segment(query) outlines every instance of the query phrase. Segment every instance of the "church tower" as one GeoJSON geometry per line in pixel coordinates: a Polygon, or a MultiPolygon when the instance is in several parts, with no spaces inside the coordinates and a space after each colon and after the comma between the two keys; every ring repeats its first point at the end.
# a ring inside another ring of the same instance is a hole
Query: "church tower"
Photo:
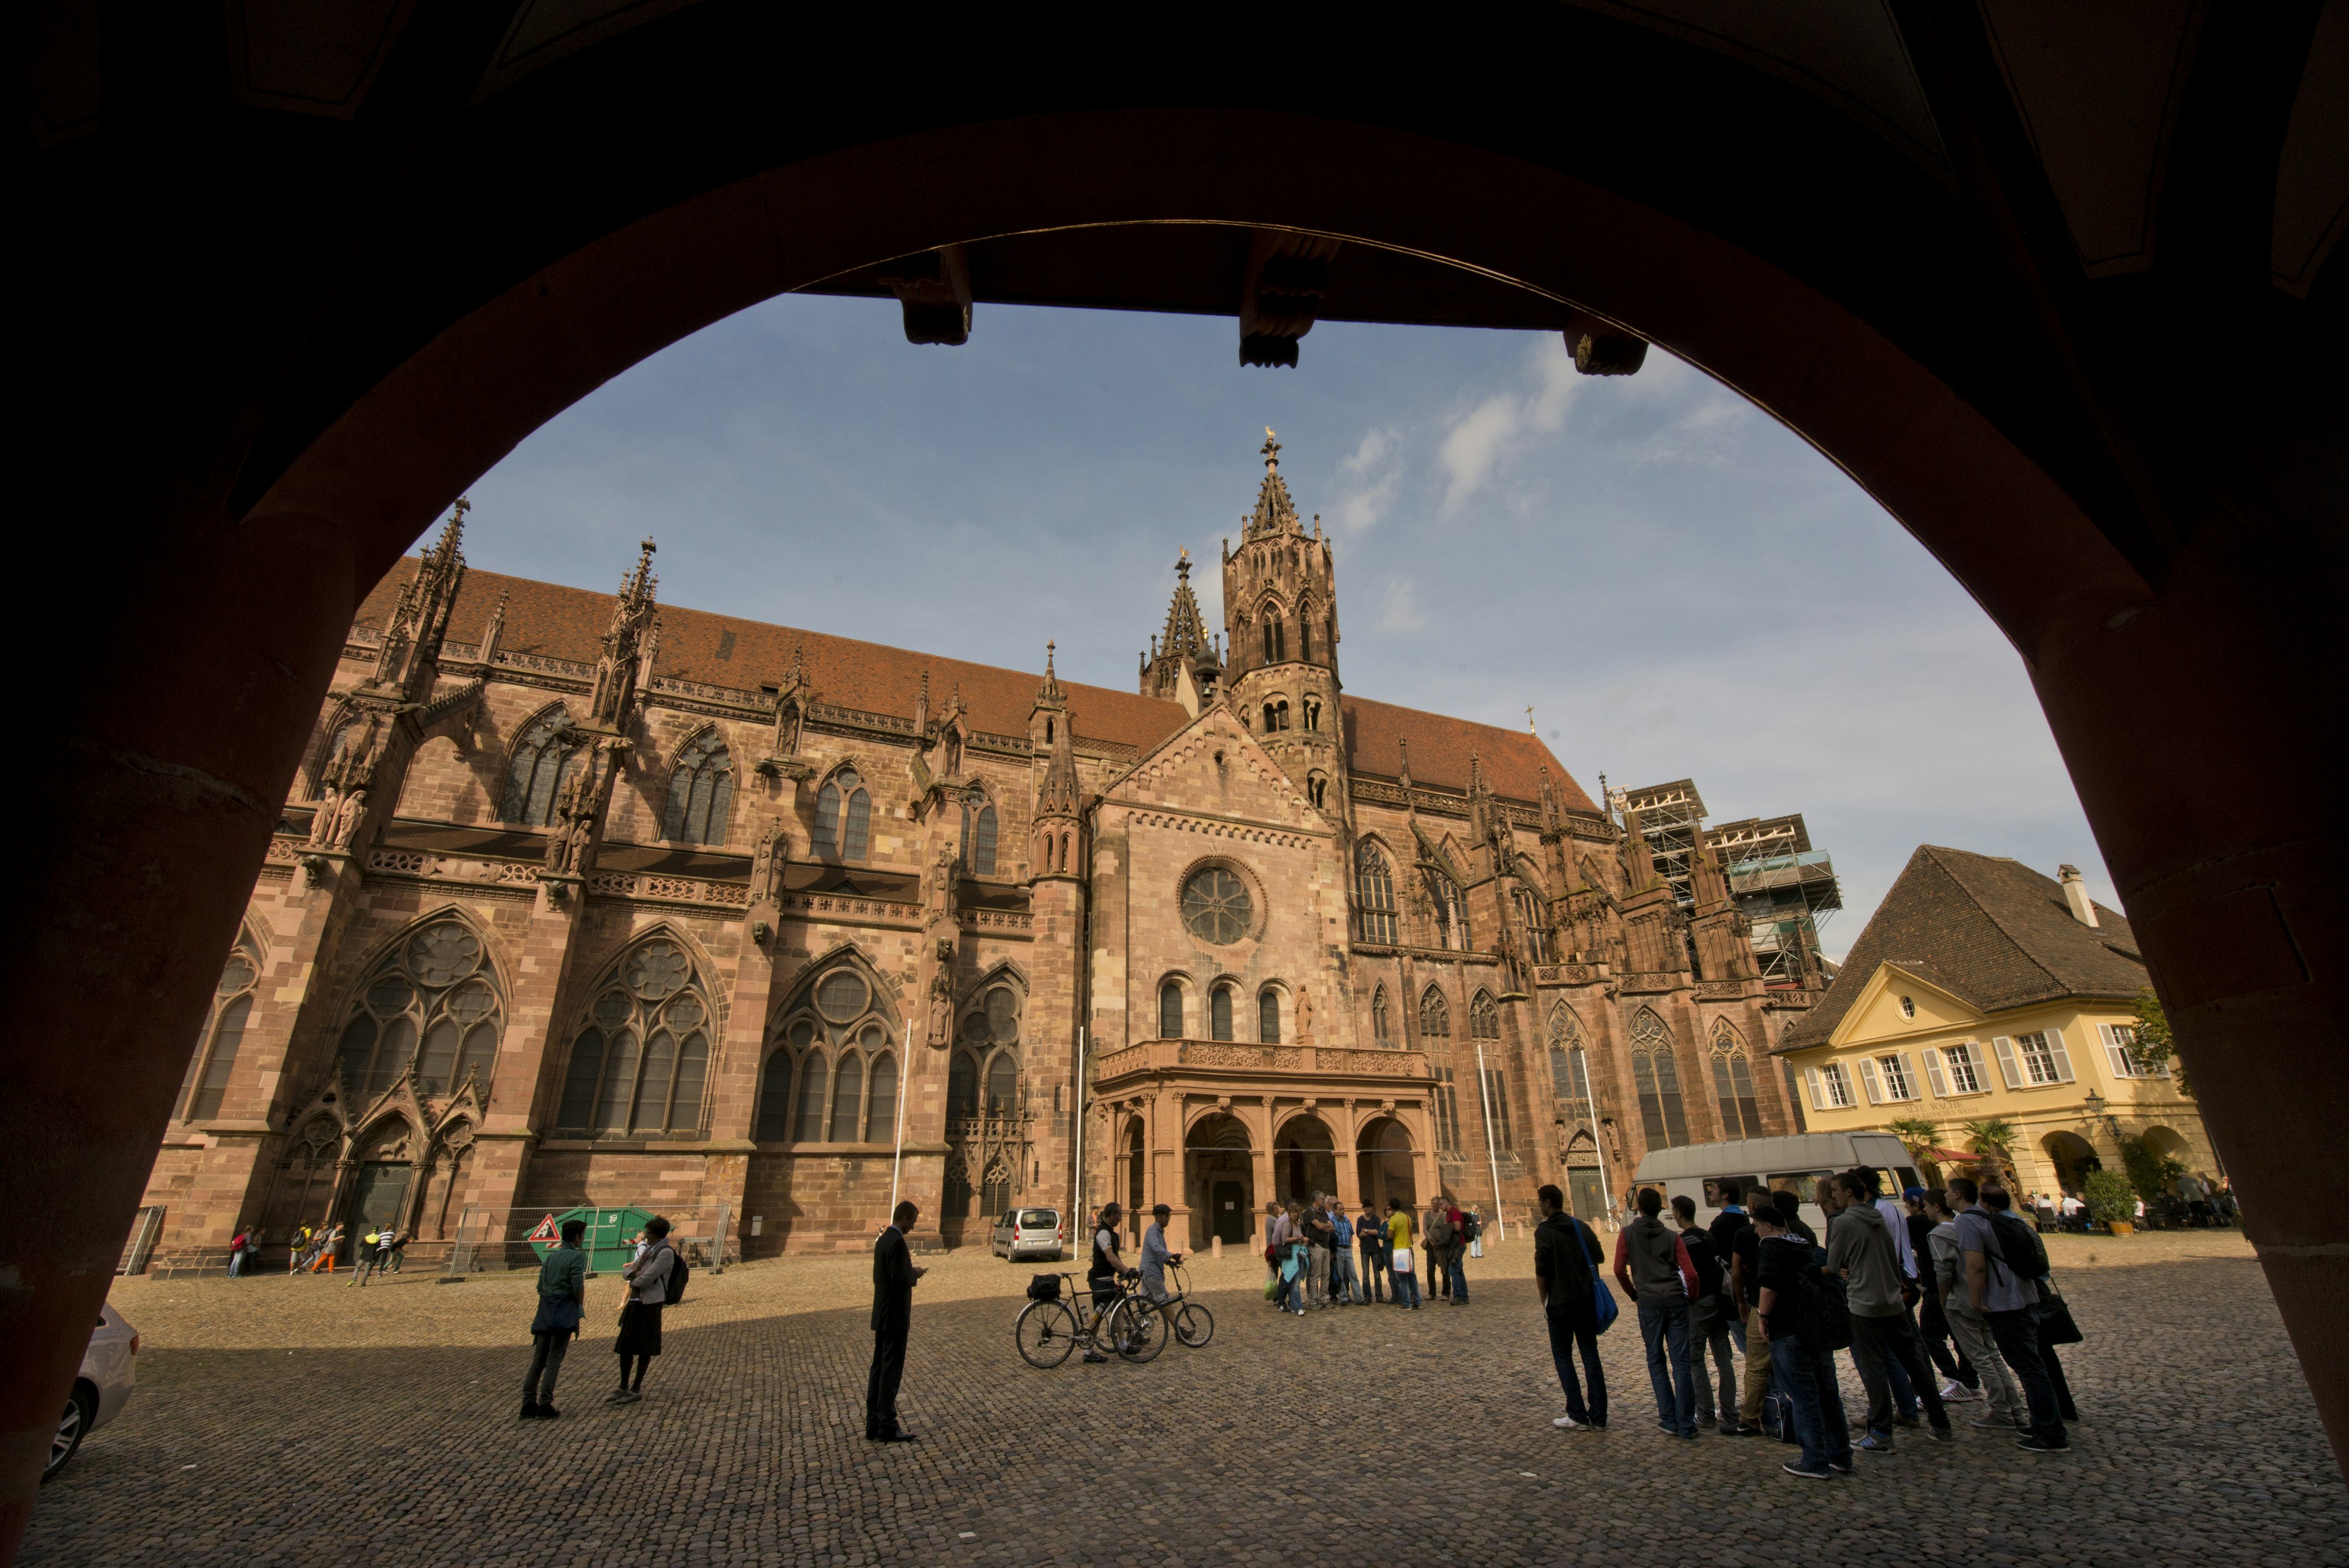
{"type": "Polygon", "coordinates": [[[1227,643],[1223,680],[1232,706],[1315,806],[1337,820],[1342,819],[1347,794],[1340,733],[1340,685],[1336,649],[1339,636],[1332,555],[1316,517],[1309,535],[1301,523],[1278,468],[1279,443],[1268,427],[1262,449],[1266,471],[1255,508],[1243,521],[1243,540],[1237,552],[1225,540],[1223,596],[1227,643]]]}
{"type": "Polygon", "coordinates": [[[1223,672],[1223,660],[1206,627],[1198,603],[1188,579],[1192,566],[1186,548],[1178,556],[1178,580],[1163,632],[1152,639],[1151,651],[1143,659],[1139,687],[1140,694],[1182,702],[1193,717],[1215,701],[1223,672]]]}

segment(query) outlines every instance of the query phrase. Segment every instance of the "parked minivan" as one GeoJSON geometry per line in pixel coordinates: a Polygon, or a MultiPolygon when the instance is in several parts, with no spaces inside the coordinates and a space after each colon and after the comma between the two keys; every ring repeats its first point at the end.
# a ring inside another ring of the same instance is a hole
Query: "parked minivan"
{"type": "Polygon", "coordinates": [[[1060,1212],[1050,1209],[1013,1209],[1004,1213],[997,1221],[992,1234],[993,1252],[1016,1262],[1025,1258],[1060,1259],[1064,1242],[1060,1212]]]}
{"type": "Polygon", "coordinates": [[[1651,1150],[1639,1164],[1634,1185],[1659,1187],[1667,1199],[1686,1194],[1696,1203],[1699,1225],[1707,1224],[1721,1210],[1719,1181],[1733,1176],[1747,1191],[1758,1187],[1795,1192],[1801,1199],[1800,1215],[1824,1238],[1826,1218],[1816,1200],[1817,1185],[1833,1175],[1859,1167],[1878,1171],[1887,1195],[1898,1198],[1908,1187],[1923,1185],[1906,1146],[1890,1134],[1862,1131],[1810,1133],[1790,1137],[1747,1139],[1651,1150]]]}

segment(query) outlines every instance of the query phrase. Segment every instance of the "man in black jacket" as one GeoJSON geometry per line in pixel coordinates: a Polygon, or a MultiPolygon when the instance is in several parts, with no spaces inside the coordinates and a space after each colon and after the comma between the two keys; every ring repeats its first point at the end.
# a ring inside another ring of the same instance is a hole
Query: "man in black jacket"
{"type": "Polygon", "coordinates": [[[866,1439],[884,1442],[916,1441],[916,1434],[900,1428],[895,1402],[903,1374],[909,1329],[912,1288],[926,1271],[912,1264],[905,1235],[919,1215],[916,1204],[901,1200],[894,1210],[892,1222],[877,1239],[874,1252],[872,1327],[875,1334],[875,1349],[868,1377],[866,1439]]]}
{"type": "Polygon", "coordinates": [[[1542,1219],[1535,1232],[1535,1271],[1557,1374],[1567,1397],[1568,1412],[1552,1425],[1568,1431],[1603,1429],[1607,1425],[1608,1397],[1597,1345],[1596,1297],[1598,1273],[1594,1261],[1602,1252],[1588,1226],[1565,1210],[1564,1194],[1556,1185],[1543,1185],[1537,1193],[1542,1219]],[[1587,1404],[1571,1359],[1578,1348],[1590,1386],[1587,1404]]]}

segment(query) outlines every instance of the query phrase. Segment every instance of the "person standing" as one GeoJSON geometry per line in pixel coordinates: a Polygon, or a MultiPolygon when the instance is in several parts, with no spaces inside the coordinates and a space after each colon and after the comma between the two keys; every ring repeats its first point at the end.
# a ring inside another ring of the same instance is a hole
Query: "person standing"
{"type": "Polygon", "coordinates": [[[1599,1241],[1587,1225],[1566,1210],[1564,1194],[1556,1185],[1543,1185],[1537,1193],[1542,1219],[1535,1232],[1535,1272],[1556,1372],[1567,1399],[1567,1413],[1552,1424],[1565,1431],[1605,1429],[1609,1397],[1597,1345],[1596,1293],[1599,1287],[1595,1262],[1601,1254],[1599,1241]],[[1578,1351],[1588,1383],[1588,1402],[1572,1360],[1578,1351]]]}
{"type": "Polygon", "coordinates": [[[383,1232],[378,1262],[378,1272],[400,1273],[405,1248],[410,1237],[407,1228],[388,1229],[383,1232]]]}
{"type": "Polygon", "coordinates": [[[1422,1305],[1412,1250],[1413,1233],[1411,1212],[1392,1197],[1386,1202],[1389,1214],[1386,1225],[1387,1247],[1392,1276],[1394,1304],[1418,1311],[1422,1305]]]}
{"type": "Polygon", "coordinates": [[[1617,1284],[1638,1303],[1639,1320],[1661,1427],[1668,1435],[1692,1439],[1698,1436],[1689,1339],[1689,1304],[1697,1291],[1693,1265],[1679,1235],[1658,1218],[1663,1206],[1661,1193],[1653,1187],[1642,1187],[1635,1199],[1637,1216],[1619,1233],[1613,1268],[1617,1284]]]}
{"type": "MultiPolygon", "coordinates": [[[[1804,1241],[1806,1245],[1816,1247],[1820,1245],[1817,1235],[1800,1216],[1801,1198],[1797,1192],[1778,1189],[1771,1194],[1771,1202],[1780,1214],[1782,1231],[1804,1241]]],[[[1825,1198],[1826,1190],[1824,1187],[1819,1189],[1821,1198],[1825,1198]]]]}
{"type": "Polygon", "coordinates": [[[303,1266],[311,1261],[316,1232],[313,1227],[302,1226],[293,1235],[289,1248],[288,1274],[299,1272],[303,1266]]]}
{"type": "Polygon", "coordinates": [[[1169,1295],[1164,1272],[1167,1265],[1180,1263],[1183,1255],[1170,1251],[1166,1242],[1165,1227],[1171,1217],[1171,1207],[1162,1201],[1152,1210],[1153,1224],[1145,1231],[1139,1259],[1140,1283],[1143,1292],[1154,1301],[1165,1301],[1169,1295]]]}
{"type": "Polygon", "coordinates": [[[607,1398],[606,1403],[629,1404],[640,1401],[642,1383],[650,1360],[662,1353],[662,1320],[667,1300],[667,1280],[675,1264],[675,1251],[667,1240],[671,1224],[657,1215],[644,1226],[644,1249],[620,1271],[629,1288],[623,1307],[614,1349],[619,1360],[619,1386],[607,1398]]]}
{"type": "Polygon", "coordinates": [[[1331,1306],[1330,1289],[1334,1234],[1325,1193],[1316,1192],[1302,1216],[1304,1233],[1309,1248],[1306,1300],[1317,1310],[1331,1306]]]}
{"type": "Polygon", "coordinates": [[[1451,1240],[1446,1249],[1447,1289],[1452,1304],[1460,1305],[1468,1304],[1469,1297],[1464,1273],[1464,1262],[1472,1240],[1477,1232],[1470,1219],[1453,1199],[1446,1198],[1442,1200],[1445,1208],[1445,1218],[1451,1232],[1451,1240]]]}
{"type": "MultiPolygon", "coordinates": [[[[1121,1241],[1117,1232],[1123,1210],[1113,1201],[1101,1209],[1091,1241],[1092,1250],[1086,1278],[1091,1292],[1095,1323],[1101,1324],[1119,1295],[1118,1280],[1123,1270],[1121,1241]]],[[[1088,1344],[1083,1359],[1090,1364],[1105,1364],[1108,1359],[1095,1344],[1088,1344]]]]}
{"type": "Polygon", "coordinates": [[[1342,1202],[1333,1199],[1329,1210],[1332,1234],[1330,1278],[1329,1282],[1333,1305],[1360,1304],[1362,1299],[1354,1267],[1353,1250],[1354,1225],[1348,1216],[1342,1202]]]}
{"type": "Polygon", "coordinates": [[[1450,1204],[1447,1197],[1439,1194],[1431,1202],[1421,1234],[1427,1266],[1426,1276],[1429,1286],[1438,1299],[1448,1298],[1450,1291],[1449,1250],[1454,1233],[1449,1217],[1450,1204]]]}
{"type": "Polygon", "coordinates": [[[1853,1358],[1868,1396],[1868,1433],[1858,1448],[1878,1455],[1893,1452],[1894,1387],[1887,1365],[1898,1361],[1924,1406],[1930,1437],[1947,1442],[1953,1437],[1947,1413],[1920,1355],[1915,1330],[1906,1314],[1900,1271],[1892,1231],[1879,1208],[1871,1200],[1868,1177],[1857,1168],[1835,1179],[1843,1203],[1830,1219],[1826,1269],[1844,1278],[1851,1325],[1853,1358]]]}
{"type": "Polygon", "coordinates": [[[2035,1264],[2012,1230],[2028,1224],[2007,1211],[2011,1200],[2004,1189],[1993,1186],[1981,1189],[1979,1203],[1958,1216],[1958,1240],[1966,1272],[1969,1306],[1988,1321],[1996,1347],[2022,1389],[2032,1431],[2020,1444],[2027,1453],[2065,1452],[2070,1447],[2056,1391],[2043,1357],[2035,1313],[2040,1295],[2031,1275],[2035,1264]]]}
{"type": "Polygon", "coordinates": [[[1943,1308],[1942,1322],[1980,1378],[1987,1412],[1971,1421],[1971,1426],[2002,1430],[2012,1428],[2028,1429],[2022,1397],[1995,1345],[1988,1321],[1972,1307],[1966,1283],[1966,1271],[1959,1239],[1958,1217],[1976,1203],[1979,1187],[1970,1178],[1951,1178],[1941,1195],[1928,1194],[1928,1205],[1937,1221],[1928,1239],[1934,1272],[1934,1291],[1943,1308]]]}
{"type": "Polygon", "coordinates": [[[1836,1473],[1851,1474],[1854,1459],[1833,1356],[1833,1325],[1821,1317],[1806,1324],[1803,1306],[1806,1293],[1823,1297],[1826,1287],[1816,1280],[1819,1250],[1784,1229],[1785,1216],[1775,1204],[1753,1210],[1758,1258],[1757,1309],[1780,1387],[1791,1404],[1801,1455],[1781,1466],[1785,1472],[1801,1479],[1828,1480],[1836,1473]]]}
{"type": "Polygon", "coordinates": [[[1364,1208],[1355,1224],[1360,1245],[1361,1272],[1365,1299],[1371,1303],[1382,1303],[1390,1293],[1381,1287],[1388,1264],[1386,1226],[1379,1218],[1373,1205],[1366,1199],[1364,1208]]]}
{"type": "Polygon", "coordinates": [[[1265,1259],[1271,1272],[1268,1283],[1272,1287],[1268,1297],[1280,1312],[1287,1312],[1285,1282],[1282,1276],[1282,1264],[1287,1256],[1290,1230],[1288,1215],[1277,1199],[1267,1204],[1265,1259]]]}
{"type": "Polygon", "coordinates": [[[533,1344],[532,1361],[523,1386],[521,1419],[551,1419],[560,1415],[551,1401],[570,1342],[578,1333],[583,1320],[586,1257],[579,1244],[586,1227],[584,1219],[573,1218],[562,1223],[559,1242],[543,1258],[538,1283],[538,1306],[530,1329],[533,1344]]]}
{"type": "Polygon", "coordinates": [[[1940,1392],[1945,1405],[1980,1399],[1980,1376],[1961,1345],[1953,1351],[1944,1307],[1945,1292],[1937,1283],[1937,1262],[1930,1241],[1938,1222],[1936,1215],[1946,1201],[1941,1190],[1911,1187],[1903,1193],[1907,1211],[1903,1221],[1917,1264],[1920,1293],[1916,1317],[1921,1347],[1943,1378],[1940,1392]]]}
{"type": "MultiPolygon", "coordinates": [[[[1775,1216],[1778,1212],[1761,1192],[1744,1222],[1729,1233],[1728,1254],[1731,1260],[1728,1285],[1733,1309],[1743,1320],[1744,1366],[1738,1436],[1760,1431],[1764,1401],[1769,1391],[1773,1368],[1767,1333],[1757,1304],[1760,1261],[1759,1235],[1753,1223],[1766,1208],[1775,1216]]],[[[1782,1217],[1778,1229],[1785,1234],[1782,1217]]]]}
{"type": "Polygon", "coordinates": [[[372,1227],[357,1240],[354,1251],[354,1264],[353,1278],[349,1282],[352,1287],[364,1288],[369,1274],[377,1265],[382,1235],[379,1228],[372,1227]]]}
{"type": "Polygon", "coordinates": [[[906,1236],[918,1216],[918,1207],[908,1199],[896,1204],[890,1223],[875,1241],[874,1258],[874,1298],[870,1322],[876,1341],[868,1376],[864,1436],[870,1441],[896,1443],[916,1441],[916,1435],[901,1427],[897,1407],[910,1325],[911,1292],[927,1270],[912,1264],[906,1236]]]}
{"type": "Polygon", "coordinates": [[[1731,1332],[1739,1354],[1745,1351],[1745,1329],[1735,1300],[1727,1293],[1729,1276],[1733,1270],[1736,1252],[1734,1239],[1737,1233],[1750,1227],[1750,1218],[1744,1205],[1744,1188],[1740,1179],[1727,1178],[1716,1182],[1720,1209],[1707,1228],[1715,1256],[1724,1275],[1724,1300],[1728,1306],[1731,1332]]]}
{"type": "Polygon", "coordinates": [[[1682,1244],[1695,1273],[1695,1292],[1689,1303],[1689,1327],[1698,1426],[1713,1427],[1716,1423],[1713,1373],[1717,1371],[1719,1385],[1719,1424],[1722,1436],[1743,1436],[1738,1416],[1739,1386],[1730,1333],[1731,1313],[1725,1300],[1723,1272],[1708,1231],[1696,1226],[1694,1199],[1681,1194],[1670,1199],[1682,1244]]]}
{"type": "Polygon", "coordinates": [[[233,1280],[242,1276],[248,1249],[252,1244],[252,1235],[249,1229],[240,1225],[230,1244],[231,1254],[228,1265],[228,1277],[233,1280]]]}

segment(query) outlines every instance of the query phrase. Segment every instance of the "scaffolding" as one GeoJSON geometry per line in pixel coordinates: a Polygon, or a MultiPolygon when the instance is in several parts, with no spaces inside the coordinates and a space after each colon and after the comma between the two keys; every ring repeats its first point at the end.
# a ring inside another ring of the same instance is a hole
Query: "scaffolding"
{"type": "MultiPolygon", "coordinates": [[[[1753,949],[1764,982],[1775,987],[1800,984],[1804,942],[1817,955],[1819,928],[1842,906],[1839,885],[1828,853],[1813,847],[1799,813],[1769,818],[1750,817],[1705,828],[1703,802],[1692,781],[1685,779],[1661,784],[1609,791],[1609,804],[1619,815],[1637,811],[1652,861],[1684,913],[1693,910],[1690,862],[1700,834],[1723,868],[1732,898],[1749,922],[1753,949]]],[[[1823,975],[1834,972],[1820,960],[1823,975]]]]}

